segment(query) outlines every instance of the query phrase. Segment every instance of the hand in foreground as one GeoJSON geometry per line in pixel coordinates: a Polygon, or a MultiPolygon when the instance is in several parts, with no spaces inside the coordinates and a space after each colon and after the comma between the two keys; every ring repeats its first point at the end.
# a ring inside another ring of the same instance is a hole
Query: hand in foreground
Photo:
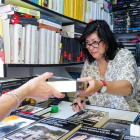
{"type": "Polygon", "coordinates": [[[16,90],[18,92],[16,93],[22,92],[23,95],[25,92],[26,96],[25,98],[29,97],[39,101],[43,101],[51,97],[51,98],[55,97],[60,98],[62,98],[66,95],[64,94],[63,94],[56,90],[51,86],[48,83],[47,85],[46,79],[50,78],[50,76],[51,78],[53,74],[48,72],[45,73],[38,77],[32,79],[22,86],[16,90]]]}
{"type": "Polygon", "coordinates": [[[77,81],[82,81],[90,83],[89,84],[88,88],[86,90],[82,91],[78,91],[79,93],[85,96],[89,97],[93,95],[94,93],[98,91],[102,88],[103,84],[102,82],[91,77],[85,77],[81,78],[78,78],[77,81]]]}
{"type": "Polygon", "coordinates": [[[82,109],[84,108],[85,104],[85,102],[81,103],[82,99],[79,97],[76,99],[74,99],[73,103],[77,103],[77,105],[73,105],[72,108],[74,112],[78,112],[82,109]]]}

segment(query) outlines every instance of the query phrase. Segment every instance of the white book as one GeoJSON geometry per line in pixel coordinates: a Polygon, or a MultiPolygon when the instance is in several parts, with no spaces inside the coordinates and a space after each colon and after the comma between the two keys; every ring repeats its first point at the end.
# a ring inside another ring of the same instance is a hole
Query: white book
{"type": "Polygon", "coordinates": [[[55,45],[56,43],[55,48],[55,64],[59,64],[59,51],[60,37],[60,33],[56,33],[56,41],[55,45]]]}
{"type": "Polygon", "coordinates": [[[49,0],[49,5],[48,7],[51,11],[52,9],[52,0],[49,0]]]}
{"type": "Polygon", "coordinates": [[[39,62],[39,31],[37,31],[36,34],[35,39],[36,45],[35,58],[35,64],[38,64],[39,62]]]}
{"type": "Polygon", "coordinates": [[[36,56],[36,50],[37,52],[36,47],[36,40],[35,42],[36,38],[37,30],[37,26],[32,25],[32,29],[31,42],[31,64],[35,64],[35,56],[36,58],[35,54],[36,56]]]}
{"type": "Polygon", "coordinates": [[[26,36],[25,50],[25,64],[30,64],[31,62],[31,41],[32,29],[32,25],[29,24],[25,26],[26,32],[25,36],[26,36]]]}
{"type": "Polygon", "coordinates": [[[48,21],[49,20],[42,19],[38,19],[38,22],[46,25],[52,26],[57,28],[62,29],[62,26],[56,23],[48,21]]]}
{"type": "Polygon", "coordinates": [[[14,24],[14,42],[13,57],[13,63],[21,63],[21,45],[22,31],[22,25],[18,24],[14,24]]]}
{"type": "Polygon", "coordinates": [[[44,53],[45,58],[44,62],[46,65],[47,61],[47,42],[46,42],[48,37],[47,34],[48,34],[48,30],[46,28],[45,30],[45,40],[44,53]]]}
{"type": "Polygon", "coordinates": [[[62,14],[63,16],[64,12],[64,0],[61,0],[60,3],[59,7],[60,6],[59,10],[60,8],[60,14],[62,14]]]}
{"type": "Polygon", "coordinates": [[[4,45],[5,59],[5,63],[10,63],[11,62],[10,57],[10,32],[9,23],[9,19],[4,20],[6,19],[2,19],[2,25],[3,31],[4,41],[4,45]]]}
{"type": "Polygon", "coordinates": [[[52,31],[52,38],[51,42],[52,40],[51,51],[51,64],[54,64],[55,62],[55,48],[56,36],[56,32],[54,31],[52,31]]]}
{"type": "Polygon", "coordinates": [[[46,57],[47,61],[46,63],[49,64],[51,64],[51,52],[52,40],[51,42],[52,38],[51,40],[52,36],[52,31],[50,30],[48,30],[47,35],[47,59],[46,57]]]}
{"type": "Polygon", "coordinates": [[[60,13],[60,5],[62,3],[57,0],[56,1],[56,12],[60,13]]]}
{"type": "Polygon", "coordinates": [[[10,24],[10,48],[11,56],[10,54],[11,59],[11,63],[13,63],[13,51],[14,47],[13,49],[14,45],[14,25],[12,24],[10,24]]]}
{"type": "Polygon", "coordinates": [[[0,6],[0,15],[1,13],[5,13],[13,10],[11,10],[11,5],[10,4],[8,5],[4,5],[0,6]]]}
{"type": "Polygon", "coordinates": [[[23,63],[24,65],[25,61],[25,27],[22,27],[22,33],[21,46],[21,63],[23,63]]]}
{"type": "Polygon", "coordinates": [[[60,34],[60,38],[59,51],[59,61],[60,63],[60,59],[62,47],[61,39],[62,37],[60,34]]]}
{"type": "Polygon", "coordinates": [[[51,0],[53,1],[52,8],[53,11],[57,12],[56,9],[56,0],[51,0]]]}
{"type": "Polygon", "coordinates": [[[45,48],[46,40],[45,35],[46,29],[42,29],[44,28],[40,29],[39,30],[39,64],[45,64],[45,54],[44,56],[45,48]]]}

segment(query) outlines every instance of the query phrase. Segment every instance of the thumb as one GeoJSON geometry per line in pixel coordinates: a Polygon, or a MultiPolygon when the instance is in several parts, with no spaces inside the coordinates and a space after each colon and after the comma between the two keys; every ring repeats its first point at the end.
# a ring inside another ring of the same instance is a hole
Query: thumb
{"type": "Polygon", "coordinates": [[[92,80],[92,78],[90,77],[83,77],[81,78],[77,78],[77,81],[85,81],[86,82],[92,80]]]}
{"type": "Polygon", "coordinates": [[[40,76],[44,79],[43,80],[47,81],[45,80],[53,76],[53,73],[45,72],[47,73],[42,74],[42,76],[40,76]]]}

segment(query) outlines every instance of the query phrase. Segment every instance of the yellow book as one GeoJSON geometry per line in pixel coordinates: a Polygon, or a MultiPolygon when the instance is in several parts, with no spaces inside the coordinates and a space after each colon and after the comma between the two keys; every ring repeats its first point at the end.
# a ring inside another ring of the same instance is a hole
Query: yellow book
{"type": "Polygon", "coordinates": [[[42,0],[42,7],[44,7],[44,0],[42,0]]]}
{"type": "Polygon", "coordinates": [[[68,16],[68,0],[64,0],[64,15],[67,16],[68,16]]]}
{"type": "Polygon", "coordinates": [[[79,0],[79,18],[78,18],[81,22],[82,20],[82,12],[83,8],[82,10],[83,6],[83,0],[79,0]]]}
{"type": "Polygon", "coordinates": [[[82,20],[83,22],[85,18],[85,14],[86,10],[85,12],[86,4],[86,0],[83,0],[82,9],[82,20]]]}
{"type": "Polygon", "coordinates": [[[42,3],[42,0],[39,0],[39,4],[41,7],[42,3]]]}
{"type": "Polygon", "coordinates": [[[79,10],[80,0],[76,0],[76,13],[77,11],[76,19],[79,20],[79,10]]]}
{"type": "Polygon", "coordinates": [[[18,12],[31,15],[37,17],[35,18],[40,18],[40,12],[35,10],[30,9],[21,7],[19,6],[15,6],[11,5],[11,9],[14,9],[12,10],[18,12]]]}
{"type": "Polygon", "coordinates": [[[76,8],[77,2],[76,1],[78,0],[73,0],[73,17],[75,20],[77,16],[75,15],[77,15],[76,8]]]}

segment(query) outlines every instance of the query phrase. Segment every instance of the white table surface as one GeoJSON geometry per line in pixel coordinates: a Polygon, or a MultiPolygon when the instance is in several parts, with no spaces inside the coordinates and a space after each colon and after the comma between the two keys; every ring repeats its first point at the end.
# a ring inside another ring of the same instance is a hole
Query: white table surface
{"type": "MultiPolygon", "coordinates": [[[[107,108],[94,106],[88,105],[86,105],[85,108],[88,109],[100,110],[101,111],[109,112],[109,118],[119,119],[124,120],[133,121],[138,114],[137,112],[126,111],[114,109],[107,108]]],[[[59,109],[58,113],[51,113],[51,117],[53,117],[65,119],[73,115],[74,114],[76,113],[72,111],[72,106],[69,106],[73,103],[69,102],[63,101],[58,105],[59,109]]]]}

